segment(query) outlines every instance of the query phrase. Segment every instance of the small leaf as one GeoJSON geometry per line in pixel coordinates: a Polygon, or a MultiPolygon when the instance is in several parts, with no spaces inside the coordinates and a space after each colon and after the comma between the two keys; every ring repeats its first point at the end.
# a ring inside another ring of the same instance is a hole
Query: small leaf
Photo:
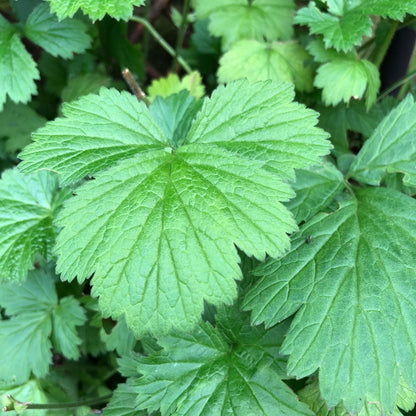
{"type": "Polygon", "coordinates": [[[295,6],[293,0],[275,0],[271,2],[268,0],[257,0],[253,1],[243,0],[195,0],[195,9],[198,19],[204,19],[209,18],[209,30],[213,35],[223,37],[223,45],[224,49],[229,49],[232,44],[237,41],[243,39],[251,39],[262,41],[265,39],[269,41],[280,40],[287,40],[291,38],[293,34],[293,28],[292,26],[295,6]]]}
{"type": "Polygon", "coordinates": [[[36,65],[31,56],[26,50],[19,37],[15,32],[13,27],[0,15],[0,112],[2,109],[8,95],[15,103],[21,102],[26,103],[31,99],[31,94],[36,94],[37,90],[34,80],[39,79],[39,74],[36,65]]]}
{"type": "Polygon", "coordinates": [[[86,32],[86,27],[81,21],[74,19],[66,19],[59,21],[55,15],[51,14],[48,6],[45,2],[35,8],[29,16],[25,25],[25,35],[32,41],[40,46],[53,56],[60,56],[64,58],[68,58],[72,57],[73,53],[80,53],[85,51],[91,44],[91,39],[86,32]]]}
{"type": "Polygon", "coordinates": [[[378,185],[383,177],[387,173],[400,172],[405,174],[404,183],[411,186],[416,186],[416,166],[415,162],[416,152],[416,143],[415,141],[416,127],[415,119],[416,115],[416,105],[412,96],[408,95],[397,107],[389,113],[379,125],[372,136],[367,140],[354,161],[350,169],[349,175],[353,177],[358,181],[372,185],[378,185]]]}
{"type": "Polygon", "coordinates": [[[107,350],[111,351],[116,350],[118,354],[122,356],[126,355],[132,351],[137,341],[136,337],[128,327],[124,315],[122,315],[118,320],[117,324],[113,327],[110,334],[107,334],[102,328],[100,332],[101,338],[106,345],[107,350]]]}
{"type": "Polygon", "coordinates": [[[137,394],[135,386],[123,383],[118,385],[110,401],[103,411],[103,416],[148,416],[148,412],[136,410],[136,403],[137,394]]]}
{"type": "Polygon", "coordinates": [[[220,67],[218,71],[218,76],[219,82],[225,83],[242,78],[246,78],[251,82],[272,79],[270,80],[287,82],[295,84],[295,88],[300,91],[311,91],[313,87],[312,84],[312,68],[304,63],[311,58],[304,48],[295,41],[279,42],[274,42],[270,43],[253,40],[242,40],[235,43],[228,52],[223,55],[220,61],[220,67]]]}

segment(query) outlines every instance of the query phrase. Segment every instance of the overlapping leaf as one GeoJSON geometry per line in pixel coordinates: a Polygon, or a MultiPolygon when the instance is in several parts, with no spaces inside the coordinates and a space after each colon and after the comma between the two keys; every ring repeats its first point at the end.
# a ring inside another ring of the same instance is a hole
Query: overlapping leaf
{"type": "Polygon", "coordinates": [[[327,0],[328,12],[323,12],[319,9],[314,1],[311,1],[308,6],[299,10],[295,19],[295,23],[309,25],[311,34],[323,34],[326,47],[333,47],[339,50],[347,51],[360,44],[363,37],[371,35],[372,23],[369,15],[377,15],[402,20],[406,13],[416,14],[416,6],[414,2],[403,0],[356,0],[352,1],[348,0],[327,0]]]}
{"type": "Polygon", "coordinates": [[[58,302],[54,281],[51,276],[40,270],[29,273],[28,279],[23,283],[1,283],[0,300],[0,305],[11,319],[0,320],[0,348],[2,352],[0,358],[0,379],[8,382],[19,383],[26,382],[32,373],[39,378],[45,376],[52,361],[52,344],[58,352],[61,352],[69,358],[77,359],[79,355],[78,347],[80,340],[76,333],[75,327],[83,324],[85,319],[83,311],[78,302],[73,297],[65,297],[58,302]]]}
{"type": "Polygon", "coordinates": [[[246,81],[239,81],[217,89],[210,99],[206,99],[187,133],[180,125],[189,124],[188,114],[182,112],[183,101],[171,98],[176,104],[163,128],[157,124],[151,113],[130,94],[103,89],[100,96],[88,96],[75,103],[65,105],[63,111],[67,118],[59,118],[34,134],[36,142],[25,149],[21,166],[25,171],[46,168],[58,171],[64,181],[76,180],[87,174],[94,174],[95,179],[77,189],[77,196],[66,205],[58,223],[64,227],[57,241],[58,268],[63,278],[83,280],[93,274],[93,294],[100,297],[100,306],[105,314],[117,317],[125,312],[127,323],[138,335],[150,330],[156,333],[164,333],[173,328],[189,328],[198,320],[203,307],[203,299],[215,304],[231,301],[236,294],[235,280],[241,277],[235,244],[249,255],[261,259],[268,253],[274,257],[282,253],[289,247],[288,233],[296,227],[291,215],[281,203],[293,195],[285,180],[294,177],[294,169],[316,162],[329,148],[325,133],[314,127],[317,114],[293,102],[293,90],[287,85],[268,82],[250,84],[246,81]],[[179,131],[183,132],[179,136],[169,135],[179,131]]]}
{"type": "Polygon", "coordinates": [[[210,18],[209,29],[212,34],[223,38],[223,46],[226,50],[235,42],[242,39],[253,39],[261,41],[265,39],[270,41],[279,40],[287,40],[293,35],[293,29],[292,25],[294,13],[294,4],[293,0],[256,0],[252,1],[244,0],[213,0],[209,1],[201,0],[195,0],[195,10],[199,19],[210,18]]]}
{"type": "Polygon", "coordinates": [[[342,203],[339,209],[331,214],[319,214],[303,226],[292,242],[292,249],[281,261],[271,260],[257,271],[264,276],[247,297],[245,306],[253,310],[253,320],[258,323],[263,321],[270,325],[292,314],[303,304],[294,320],[283,345],[282,352],[289,355],[288,373],[302,378],[320,368],[320,389],[330,408],[343,400],[348,412],[358,412],[367,402],[378,402],[383,413],[392,411],[396,398],[400,373],[412,388],[416,388],[416,368],[414,358],[416,351],[416,284],[416,274],[414,263],[416,256],[416,239],[415,200],[394,190],[382,188],[355,189],[355,195],[342,203]]]}
{"type": "Polygon", "coordinates": [[[140,6],[144,4],[144,0],[119,0],[117,1],[111,0],[46,0],[50,2],[50,6],[52,11],[57,14],[60,19],[67,17],[71,17],[80,9],[93,20],[102,19],[106,14],[117,19],[127,20],[132,14],[133,10],[133,6],[140,6]]]}
{"type": "Polygon", "coordinates": [[[306,65],[306,61],[311,58],[303,47],[295,41],[281,42],[274,42],[270,43],[253,40],[242,40],[235,43],[228,52],[223,55],[220,61],[220,67],[218,71],[218,76],[219,82],[227,82],[242,78],[246,78],[252,82],[271,79],[275,81],[280,81],[294,83],[297,90],[302,91],[310,91],[312,88],[312,70],[311,66],[306,65]]]}
{"type": "Polygon", "coordinates": [[[383,177],[386,173],[400,172],[405,174],[404,181],[406,185],[416,186],[416,165],[415,161],[416,157],[416,105],[412,96],[410,95],[393,110],[389,113],[379,125],[370,138],[366,142],[354,161],[350,170],[349,175],[362,182],[372,185],[378,185],[383,177]]]}
{"type": "Polygon", "coordinates": [[[4,171],[0,183],[0,280],[22,280],[26,277],[27,271],[33,267],[32,263],[35,255],[40,254],[46,258],[50,258],[57,231],[52,222],[61,206],[63,201],[68,195],[68,190],[59,190],[57,174],[45,171],[30,175],[24,175],[15,170],[4,171]]]}

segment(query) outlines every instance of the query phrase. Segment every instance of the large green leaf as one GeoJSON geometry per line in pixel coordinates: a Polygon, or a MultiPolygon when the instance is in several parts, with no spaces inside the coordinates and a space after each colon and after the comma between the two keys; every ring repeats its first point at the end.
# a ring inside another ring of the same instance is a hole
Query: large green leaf
{"type": "Polygon", "coordinates": [[[320,368],[320,386],[323,397],[331,408],[343,400],[348,412],[359,412],[364,403],[378,402],[383,413],[392,411],[396,398],[400,373],[412,388],[416,388],[416,368],[414,359],[416,352],[416,272],[415,268],[416,240],[415,200],[394,190],[382,188],[354,189],[354,196],[344,200],[338,210],[330,214],[319,214],[303,226],[293,239],[291,251],[281,260],[271,260],[258,270],[258,274],[264,276],[247,296],[244,307],[253,309],[252,319],[256,324],[265,321],[268,326],[292,314],[299,308],[282,348],[282,353],[289,354],[288,373],[303,378],[320,368]]]}
{"type": "Polygon", "coordinates": [[[293,33],[293,28],[294,4],[293,0],[255,0],[251,1],[245,0],[195,0],[195,10],[199,19],[203,19],[210,18],[209,29],[213,35],[223,37],[223,45],[226,50],[235,42],[242,39],[253,39],[261,41],[265,39],[269,41],[290,39],[293,33]]]}
{"type": "Polygon", "coordinates": [[[137,372],[143,376],[132,381],[138,395],[136,403],[138,409],[146,409],[150,412],[160,409],[162,416],[174,414],[178,416],[219,415],[260,415],[268,416],[274,414],[299,415],[312,415],[307,407],[298,402],[296,397],[282,381],[280,372],[274,370],[273,361],[278,354],[279,347],[287,327],[287,322],[268,331],[250,326],[248,316],[244,315],[245,323],[240,322],[241,312],[236,322],[217,316],[218,329],[206,323],[199,324],[192,333],[171,335],[158,341],[163,349],[146,357],[138,358],[137,372]]]}
{"type": "Polygon", "coordinates": [[[228,52],[221,57],[218,73],[219,82],[227,82],[242,78],[246,78],[252,82],[271,79],[275,81],[291,82],[295,84],[295,88],[300,91],[310,91],[312,88],[312,66],[304,64],[310,57],[306,51],[300,44],[295,41],[279,42],[268,42],[252,40],[242,40],[235,43],[228,52]]]}
{"type": "Polygon", "coordinates": [[[64,58],[68,58],[72,57],[73,53],[79,53],[83,52],[90,46],[91,40],[89,36],[86,32],[86,27],[81,21],[74,19],[66,19],[59,21],[57,17],[50,13],[49,7],[46,3],[42,3],[35,8],[29,16],[25,25],[25,35],[32,41],[40,46],[49,53],[54,56],[60,56],[64,58]]]}
{"type": "Polygon", "coordinates": [[[52,222],[63,201],[68,195],[68,190],[59,191],[57,174],[45,171],[30,175],[24,175],[15,170],[4,171],[0,183],[0,280],[23,280],[26,276],[27,271],[33,267],[33,259],[37,253],[46,258],[50,258],[57,231],[52,222]]]}
{"type": "Polygon", "coordinates": [[[144,0],[93,0],[95,1],[87,0],[46,0],[50,2],[50,6],[52,11],[57,14],[60,19],[67,17],[72,17],[78,9],[80,9],[93,20],[102,19],[106,14],[117,19],[127,20],[132,14],[133,10],[133,6],[140,6],[144,4],[144,0]]]}
{"type": "Polygon", "coordinates": [[[30,272],[27,280],[22,283],[1,283],[0,288],[0,305],[10,319],[0,320],[0,379],[7,382],[20,383],[27,381],[32,372],[38,377],[42,377],[46,375],[52,360],[52,345],[69,358],[77,359],[79,355],[78,347],[80,340],[76,333],[75,327],[83,324],[85,320],[84,313],[77,301],[71,297],[66,297],[58,301],[53,278],[40,269],[39,271],[30,272]]]}
{"type": "Polygon", "coordinates": [[[242,80],[217,89],[210,99],[206,99],[189,130],[172,128],[188,118],[179,97],[188,100],[186,93],[170,98],[168,108],[172,109],[163,128],[159,126],[146,107],[129,94],[103,89],[100,96],[89,96],[63,107],[64,118],[56,119],[34,135],[36,142],[26,148],[21,157],[25,160],[21,165],[25,171],[46,168],[58,171],[65,181],[79,179],[88,172],[96,178],[76,190],[77,196],[66,205],[58,223],[63,227],[57,243],[58,267],[63,279],[72,279],[76,276],[81,281],[93,275],[93,294],[99,298],[101,308],[105,315],[119,316],[125,312],[127,322],[137,335],[150,330],[156,333],[165,333],[173,327],[188,329],[198,320],[203,307],[203,299],[215,304],[231,301],[236,296],[235,279],[241,278],[235,244],[250,256],[263,259],[267,253],[277,257],[289,247],[288,234],[297,227],[289,212],[281,203],[294,195],[284,180],[294,178],[294,168],[303,167],[316,162],[330,147],[324,132],[315,128],[316,113],[292,101],[294,94],[290,85],[267,82],[252,84],[242,80]],[[181,137],[174,135],[180,129],[181,137]]]}
{"type": "Polygon", "coordinates": [[[31,56],[26,50],[14,28],[4,17],[0,15],[0,112],[2,109],[8,95],[14,103],[21,102],[26,103],[31,99],[31,95],[36,93],[37,89],[34,80],[39,79],[39,74],[36,65],[31,56]]]}
{"type": "Polygon", "coordinates": [[[338,50],[347,51],[360,44],[363,37],[371,35],[372,25],[370,15],[375,15],[402,20],[406,13],[416,14],[416,5],[413,1],[403,0],[327,0],[328,12],[323,12],[317,7],[315,2],[311,1],[308,6],[299,10],[295,19],[295,23],[309,25],[311,34],[323,34],[326,47],[334,47],[338,50]]]}
{"type": "Polygon", "coordinates": [[[415,161],[416,155],[416,105],[412,96],[408,95],[399,105],[386,116],[376,129],[371,137],[367,140],[351,166],[349,175],[362,182],[372,185],[378,185],[383,177],[386,173],[400,172],[405,174],[404,181],[406,185],[416,186],[416,165],[415,161]]]}

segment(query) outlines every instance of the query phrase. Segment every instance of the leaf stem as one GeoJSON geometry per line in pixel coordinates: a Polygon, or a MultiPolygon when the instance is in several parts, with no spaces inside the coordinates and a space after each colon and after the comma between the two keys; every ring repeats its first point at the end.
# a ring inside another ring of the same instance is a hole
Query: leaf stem
{"type": "Polygon", "coordinates": [[[43,410],[66,409],[74,408],[84,406],[93,406],[108,402],[112,395],[113,394],[109,394],[104,396],[99,397],[80,400],[75,402],[53,403],[46,403],[46,404],[26,402],[22,402],[14,398],[10,395],[7,396],[12,402],[11,406],[8,406],[5,410],[3,407],[3,411],[14,410],[14,406],[23,407],[28,410],[43,409],[43,410]]]}
{"type": "Polygon", "coordinates": [[[391,25],[387,34],[382,44],[379,48],[374,59],[374,64],[379,68],[384,59],[385,56],[398,26],[399,21],[394,21],[391,25]]]}
{"type": "MultiPolygon", "coordinates": [[[[149,35],[149,31],[145,30],[143,34],[143,57],[144,63],[146,66],[147,62],[149,49],[149,43],[150,39],[149,35]]],[[[147,1],[145,4],[146,21],[150,20],[149,19],[150,11],[150,1],[147,1]]]]}
{"type": "Polygon", "coordinates": [[[416,77],[416,69],[414,69],[414,70],[410,72],[402,78],[396,82],[380,94],[377,100],[377,101],[381,101],[393,91],[399,87],[405,84],[415,77],[416,77]]]}
{"type": "Polygon", "coordinates": [[[177,55],[175,51],[157,31],[147,20],[138,16],[132,16],[129,20],[143,24],[143,25],[155,39],[173,58],[177,57],[178,62],[185,70],[188,74],[192,72],[192,70],[188,64],[181,56],[177,55]]]}
{"type": "Polygon", "coordinates": [[[172,64],[172,70],[175,71],[178,59],[178,56],[179,50],[182,46],[187,26],[187,19],[190,7],[190,0],[185,0],[182,13],[182,17],[180,25],[176,42],[175,53],[175,55],[172,64]]]}
{"type": "Polygon", "coordinates": [[[139,101],[143,101],[147,106],[151,105],[146,95],[135,80],[134,79],[130,72],[128,68],[125,68],[122,72],[123,77],[126,82],[132,91],[139,101]]]}

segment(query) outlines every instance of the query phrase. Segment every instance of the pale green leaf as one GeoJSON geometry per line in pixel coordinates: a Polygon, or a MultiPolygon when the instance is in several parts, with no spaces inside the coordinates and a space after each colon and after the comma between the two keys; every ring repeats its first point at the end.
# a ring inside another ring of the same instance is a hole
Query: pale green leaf
{"type": "Polygon", "coordinates": [[[358,181],[372,185],[377,185],[387,173],[400,172],[404,174],[404,183],[407,185],[416,186],[416,124],[415,120],[416,114],[416,105],[412,96],[408,95],[398,106],[389,113],[379,125],[370,138],[366,142],[354,161],[350,169],[349,175],[353,177],[358,181]]]}
{"type": "MultiPolygon", "coordinates": [[[[149,330],[156,334],[165,333],[172,328],[189,329],[199,320],[204,300],[214,304],[230,303],[236,294],[235,280],[241,277],[235,245],[250,256],[263,259],[267,253],[277,257],[289,247],[289,234],[297,227],[289,212],[281,203],[294,195],[285,180],[294,178],[294,169],[314,163],[330,149],[325,133],[315,127],[317,114],[292,101],[294,94],[291,86],[269,82],[251,84],[242,80],[217,89],[210,99],[206,99],[185,137],[175,144],[158,125],[147,108],[131,95],[103,89],[100,96],[89,96],[63,107],[66,117],[55,120],[34,135],[36,142],[24,149],[22,166],[26,170],[45,168],[57,170],[65,180],[76,180],[88,172],[96,178],[76,189],[77,196],[67,203],[57,224],[64,227],[57,241],[58,267],[63,279],[83,281],[94,273],[92,294],[99,297],[100,306],[105,316],[117,317],[124,313],[128,324],[138,337],[149,330]]],[[[177,123],[177,119],[170,114],[164,129],[177,123]]],[[[169,108],[182,108],[177,100],[182,94],[170,98],[175,105],[169,108]]]]}
{"type": "Polygon", "coordinates": [[[32,94],[36,94],[37,90],[34,80],[39,79],[39,74],[36,65],[31,56],[26,50],[14,28],[0,15],[0,112],[2,109],[8,95],[16,103],[21,102],[25,103],[30,100],[32,94]]]}
{"type": "Polygon", "coordinates": [[[106,333],[104,329],[101,329],[100,334],[101,338],[106,345],[107,350],[111,351],[116,350],[118,354],[122,356],[127,354],[132,351],[137,341],[136,337],[134,335],[127,325],[124,315],[122,315],[118,320],[118,321],[109,334],[106,333]]]}
{"type": "Polygon", "coordinates": [[[237,41],[243,39],[252,39],[261,41],[265,39],[269,41],[280,40],[287,40],[291,38],[293,34],[293,28],[294,4],[293,0],[256,0],[252,1],[244,0],[195,0],[195,10],[198,18],[203,19],[210,18],[209,29],[212,34],[223,38],[223,45],[224,49],[229,49],[232,44],[237,41]]]}
{"type": "Polygon", "coordinates": [[[312,166],[307,169],[298,169],[296,172],[296,181],[291,185],[296,193],[296,197],[285,204],[291,211],[294,215],[298,224],[309,219],[318,212],[325,208],[343,188],[344,178],[342,174],[331,162],[324,161],[319,165],[312,166]]]}
{"type": "Polygon", "coordinates": [[[117,19],[127,20],[131,17],[133,10],[133,6],[140,6],[144,4],[144,0],[117,0],[119,1],[110,0],[46,0],[49,1],[52,12],[56,13],[60,19],[67,17],[71,17],[80,9],[93,20],[102,19],[106,14],[117,19]]]}
{"type": "Polygon", "coordinates": [[[192,73],[187,75],[180,79],[177,74],[170,74],[166,77],[155,80],[152,81],[148,88],[148,97],[150,101],[153,101],[157,96],[166,97],[173,94],[178,93],[183,90],[188,90],[192,96],[199,100],[205,93],[205,89],[202,83],[202,78],[198,71],[193,71],[192,73]]]}
{"type": "Polygon", "coordinates": [[[27,20],[25,26],[25,36],[41,47],[50,54],[54,56],[59,56],[65,58],[71,58],[74,53],[82,53],[91,45],[91,39],[86,32],[86,27],[81,21],[74,19],[65,19],[60,21],[56,16],[50,13],[49,6],[45,3],[41,3],[32,11],[27,20]]]}
{"type": "Polygon", "coordinates": [[[307,46],[308,52],[313,56],[315,61],[320,63],[324,63],[336,59],[343,58],[352,59],[357,58],[357,54],[354,50],[350,52],[346,53],[340,52],[333,48],[326,47],[324,41],[320,39],[315,39],[311,40],[307,46]]]}
{"type": "Polygon", "coordinates": [[[361,44],[363,36],[370,36],[372,29],[372,22],[369,15],[374,15],[402,20],[406,13],[416,14],[416,5],[413,1],[403,0],[327,0],[328,12],[323,12],[317,7],[315,2],[311,1],[308,6],[299,10],[295,18],[295,22],[300,24],[309,25],[311,34],[323,34],[326,47],[333,47],[338,50],[349,51],[355,46],[361,44]]]}
{"type": "Polygon", "coordinates": [[[220,60],[220,66],[218,72],[218,81],[225,83],[242,78],[246,78],[251,82],[270,79],[276,81],[280,81],[294,83],[297,90],[302,91],[309,91],[313,89],[312,70],[311,66],[304,64],[310,57],[304,48],[296,41],[278,42],[268,42],[252,40],[242,40],[235,43],[228,52],[223,55],[220,60]]]}
{"type": "Polygon", "coordinates": [[[367,60],[363,60],[338,58],[319,67],[314,83],[315,86],[323,89],[322,94],[323,99],[326,105],[335,105],[342,101],[348,103],[351,98],[360,99],[365,95],[366,99],[366,106],[368,110],[375,102],[380,85],[379,73],[377,67],[367,60]]]}
{"type": "Polygon", "coordinates": [[[15,152],[24,148],[31,140],[31,133],[42,126],[46,123],[46,119],[38,114],[38,113],[28,106],[23,104],[16,104],[9,100],[5,105],[2,112],[0,112],[0,136],[7,138],[5,145],[5,150],[9,152],[15,152]]]}
{"type": "Polygon", "coordinates": [[[10,382],[19,383],[27,381],[32,373],[39,378],[46,375],[52,360],[52,344],[61,352],[69,358],[77,358],[79,354],[76,348],[80,341],[76,333],[75,326],[82,325],[85,320],[83,312],[77,301],[71,297],[62,298],[59,303],[57,296],[53,277],[41,270],[30,272],[26,281],[22,283],[1,283],[0,306],[5,308],[5,314],[11,318],[0,320],[0,349],[2,353],[0,357],[0,379],[10,382]]]}
{"type": "Polygon", "coordinates": [[[127,384],[119,384],[114,393],[109,403],[105,408],[103,412],[103,416],[148,416],[148,413],[144,411],[138,411],[135,404],[137,396],[136,388],[134,386],[127,384]]]}
{"type": "Polygon", "coordinates": [[[30,175],[23,175],[15,169],[3,172],[0,182],[0,280],[23,280],[26,276],[27,271],[32,268],[34,256],[38,253],[47,259],[52,257],[52,248],[55,243],[57,231],[52,222],[63,201],[68,194],[67,190],[59,190],[57,174],[45,171],[30,175]]]}
{"type": "Polygon", "coordinates": [[[269,326],[292,314],[301,306],[293,321],[282,348],[282,353],[289,354],[288,373],[300,378],[309,375],[319,368],[321,394],[330,408],[343,401],[348,411],[354,413],[360,411],[364,403],[377,402],[384,413],[392,411],[396,400],[400,372],[413,389],[416,385],[416,370],[414,358],[416,351],[416,301],[415,271],[416,241],[415,200],[394,190],[382,188],[354,189],[354,197],[346,199],[337,211],[330,214],[319,214],[303,226],[293,238],[291,251],[281,260],[271,260],[257,270],[263,277],[247,296],[244,307],[253,309],[252,320],[257,323],[264,321],[269,326]],[[309,244],[305,239],[310,236],[309,244]]]}
{"type": "MultiPolygon", "coordinates": [[[[185,416],[210,415],[260,415],[268,416],[274,414],[299,415],[312,415],[307,407],[298,402],[295,396],[268,364],[268,358],[264,359],[264,353],[261,347],[257,347],[255,339],[251,338],[251,342],[246,343],[250,325],[244,326],[239,331],[235,328],[237,337],[232,343],[217,329],[206,323],[201,323],[192,333],[171,335],[158,341],[163,348],[160,352],[139,359],[137,371],[144,376],[133,382],[138,395],[136,404],[139,409],[146,409],[150,412],[160,408],[162,416],[173,414],[185,416]]],[[[274,339],[274,347],[278,349],[283,333],[274,339]]],[[[269,330],[280,332],[279,327],[269,330]]],[[[262,333],[266,332],[263,328],[262,333]]]]}

